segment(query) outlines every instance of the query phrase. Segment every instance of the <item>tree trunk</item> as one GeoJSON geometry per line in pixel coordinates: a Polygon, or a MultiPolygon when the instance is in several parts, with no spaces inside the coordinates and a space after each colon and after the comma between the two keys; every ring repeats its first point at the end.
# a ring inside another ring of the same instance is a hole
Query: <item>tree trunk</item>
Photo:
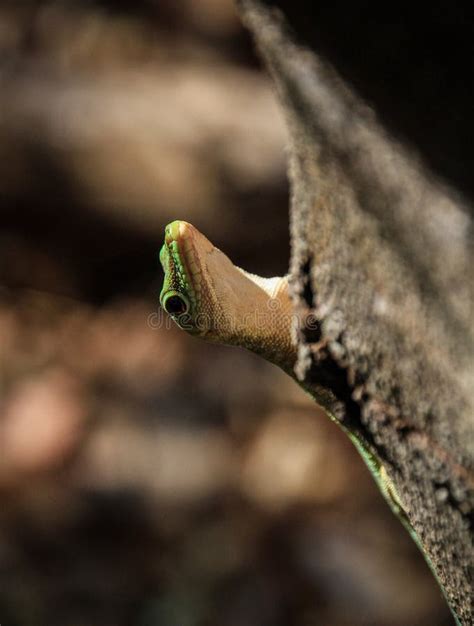
{"type": "Polygon", "coordinates": [[[282,16],[258,0],[242,0],[239,4],[242,18],[253,34],[265,62],[274,79],[289,129],[292,258],[290,271],[295,309],[301,319],[312,314],[317,322],[298,332],[299,355],[296,375],[342,423],[357,431],[376,451],[395,486],[411,525],[416,531],[462,624],[472,624],[470,572],[472,557],[473,413],[473,380],[472,283],[473,253],[470,209],[453,189],[441,183],[414,153],[392,138],[373,112],[312,49],[299,47],[288,34],[282,16]]]}

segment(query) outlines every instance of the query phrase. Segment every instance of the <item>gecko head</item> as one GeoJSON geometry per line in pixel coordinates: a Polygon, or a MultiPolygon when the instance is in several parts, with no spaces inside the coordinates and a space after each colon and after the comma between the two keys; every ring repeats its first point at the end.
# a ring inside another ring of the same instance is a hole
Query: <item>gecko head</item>
{"type": "Polygon", "coordinates": [[[164,243],[160,252],[160,261],[164,271],[164,281],[160,296],[160,302],[162,306],[177,324],[181,328],[194,335],[209,335],[219,308],[218,303],[212,288],[212,282],[207,269],[207,257],[211,254],[220,254],[227,259],[212,243],[193,226],[186,221],[176,220],[166,226],[164,243]]]}
{"type": "Polygon", "coordinates": [[[291,373],[296,357],[291,334],[291,305],[288,295],[288,284],[285,278],[262,279],[235,266],[229,258],[194,227],[185,221],[177,220],[166,226],[164,242],[160,252],[160,259],[164,272],[164,281],[160,296],[160,303],[179,327],[191,334],[216,343],[242,346],[264,356],[291,373]]]}

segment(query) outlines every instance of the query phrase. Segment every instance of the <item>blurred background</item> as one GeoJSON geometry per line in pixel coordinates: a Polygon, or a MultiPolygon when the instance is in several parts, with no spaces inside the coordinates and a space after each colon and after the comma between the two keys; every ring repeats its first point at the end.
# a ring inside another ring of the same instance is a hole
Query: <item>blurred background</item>
{"type": "Polygon", "coordinates": [[[285,131],[272,88],[235,13],[231,0],[89,1],[2,1],[0,14],[0,626],[362,626],[441,626],[453,623],[438,588],[417,549],[383,501],[361,460],[340,432],[286,375],[248,352],[201,343],[176,329],[159,313],[158,298],[162,277],[157,258],[166,223],[177,218],[191,221],[243,268],[269,277],[288,271],[288,190],[285,168],[285,131]]]}

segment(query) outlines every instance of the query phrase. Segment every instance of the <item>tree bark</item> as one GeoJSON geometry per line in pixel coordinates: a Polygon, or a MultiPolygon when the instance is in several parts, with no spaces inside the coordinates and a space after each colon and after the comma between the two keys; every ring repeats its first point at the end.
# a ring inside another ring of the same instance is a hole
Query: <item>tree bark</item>
{"type": "Polygon", "coordinates": [[[292,260],[290,269],[294,306],[300,320],[312,316],[317,322],[298,331],[299,356],[296,370],[299,379],[314,392],[324,406],[344,424],[352,428],[375,449],[396,488],[410,522],[420,538],[461,624],[472,624],[471,599],[473,476],[473,403],[474,341],[472,323],[473,290],[470,275],[474,266],[470,209],[457,191],[436,178],[414,151],[392,138],[375,114],[313,49],[298,45],[287,31],[282,14],[271,9],[270,2],[242,0],[238,3],[244,22],[252,32],[265,63],[274,79],[289,131],[292,260]]]}

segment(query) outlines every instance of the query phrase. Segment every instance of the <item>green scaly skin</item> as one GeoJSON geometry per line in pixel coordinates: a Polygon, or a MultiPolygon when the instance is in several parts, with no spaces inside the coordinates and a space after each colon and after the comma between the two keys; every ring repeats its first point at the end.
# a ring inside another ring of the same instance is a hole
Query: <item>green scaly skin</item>
{"type": "MultiPolygon", "coordinates": [[[[212,342],[242,346],[255,352],[280,367],[300,384],[293,371],[297,356],[292,329],[292,317],[293,311],[288,292],[288,277],[265,279],[248,273],[237,267],[217,248],[189,223],[177,219],[165,228],[165,240],[160,252],[160,259],[164,272],[164,281],[159,302],[180,328],[191,334],[212,342]]],[[[402,501],[382,462],[370,445],[359,434],[350,430],[328,412],[329,417],[341,427],[356,447],[369,469],[390,507],[414,540],[427,562],[447,600],[447,595],[438,577],[433,564],[402,505],[402,501]]],[[[457,626],[462,626],[454,610],[450,607],[457,626]]],[[[311,390],[304,388],[312,395],[311,390]]]]}

